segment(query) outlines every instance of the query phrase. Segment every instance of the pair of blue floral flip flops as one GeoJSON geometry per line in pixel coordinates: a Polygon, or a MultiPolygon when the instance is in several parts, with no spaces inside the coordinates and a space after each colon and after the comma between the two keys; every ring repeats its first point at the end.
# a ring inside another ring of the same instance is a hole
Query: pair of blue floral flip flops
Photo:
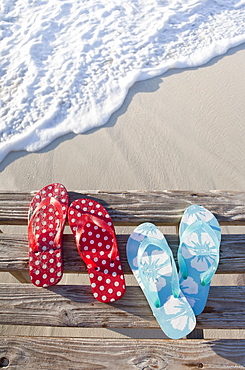
{"type": "Polygon", "coordinates": [[[167,336],[173,339],[177,339],[182,338],[187,335],[195,328],[196,322],[195,315],[199,315],[203,310],[206,304],[211,280],[218,266],[219,258],[219,248],[221,237],[221,232],[219,224],[217,220],[213,214],[202,206],[193,205],[187,208],[183,215],[180,225],[180,242],[178,253],[179,275],[171,251],[164,236],[156,226],[150,223],[144,223],[138,226],[129,237],[127,244],[127,256],[129,264],[140,286],[144,293],[153,313],[157,320],[161,328],[167,336]]]}

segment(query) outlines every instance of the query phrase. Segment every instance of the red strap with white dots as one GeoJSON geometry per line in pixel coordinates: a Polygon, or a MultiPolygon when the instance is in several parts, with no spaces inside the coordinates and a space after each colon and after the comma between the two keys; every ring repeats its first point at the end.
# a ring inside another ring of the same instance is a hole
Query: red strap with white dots
{"type": "MultiPolygon", "coordinates": [[[[108,256],[111,260],[111,262],[115,261],[116,258],[118,254],[118,250],[117,246],[116,237],[114,232],[112,228],[102,219],[98,217],[88,213],[86,213],[82,215],[82,216],[79,220],[76,231],[76,241],[77,247],[81,247],[80,246],[80,242],[85,226],[88,222],[91,222],[96,225],[103,229],[107,230],[112,236],[113,238],[113,244],[110,252],[108,256]]],[[[89,268],[94,267],[92,268],[96,268],[96,263],[91,259],[86,257],[82,250],[79,248],[79,252],[81,257],[89,268]]]]}
{"type": "Polygon", "coordinates": [[[45,206],[49,205],[53,205],[58,212],[59,214],[58,221],[59,219],[59,227],[53,242],[53,248],[54,248],[58,245],[61,235],[62,229],[62,225],[60,221],[60,218],[62,221],[62,215],[63,215],[62,211],[62,207],[60,203],[56,198],[52,197],[48,197],[43,200],[36,208],[32,214],[28,225],[28,232],[29,246],[34,252],[38,252],[39,249],[36,237],[35,236],[33,228],[33,221],[37,215],[38,212],[45,206]]]}

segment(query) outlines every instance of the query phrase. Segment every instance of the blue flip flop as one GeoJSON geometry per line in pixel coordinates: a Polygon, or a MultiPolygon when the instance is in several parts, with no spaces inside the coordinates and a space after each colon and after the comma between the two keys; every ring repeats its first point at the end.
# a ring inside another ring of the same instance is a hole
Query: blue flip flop
{"type": "Polygon", "coordinates": [[[221,238],[221,232],[219,224],[214,215],[208,210],[201,206],[196,205],[192,205],[185,210],[181,220],[179,233],[180,241],[178,252],[178,259],[180,274],[179,273],[180,283],[180,287],[194,311],[195,315],[199,315],[204,310],[209,293],[210,283],[219,263],[219,249],[221,238]]]}
{"type": "Polygon", "coordinates": [[[178,275],[174,259],[171,251],[164,236],[156,226],[150,223],[143,223],[136,228],[130,236],[127,243],[127,258],[132,271],[144,293],[154,315],[164,333],[170,338],[175,339],[182,338],[187,335],[195,328],[196,322],[195,315],[183,293],[180,290],[178,275]]]}

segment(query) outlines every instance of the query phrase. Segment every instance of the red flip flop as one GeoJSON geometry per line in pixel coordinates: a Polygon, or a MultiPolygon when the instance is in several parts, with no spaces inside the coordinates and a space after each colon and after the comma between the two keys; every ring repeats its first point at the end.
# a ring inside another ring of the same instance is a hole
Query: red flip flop
{"type": "Polygon", "coordinates": [[[68,208],[68,194],[66,188],[62,185],[58,183],[54,183],[46,186],[39,191],[31,201],[29,210],[28,219],[29,258],[29,271],[31,280],[33,284],[39,287],[48,287],[56,284],[61,280],[63,272],[62,245],[62,239],[68,208]]]}
{"type": "Polygon", "coordinates": [[[107,210],[100,204],[94,200],[86,199],[80,199],[73,202],[70,206],[68,212],[68,221],[76,240],[76,244],[80,255],[87,267],[88,271],[93,295],[97,300],[105,303],[115,301],[122,297],[125,291],[125,282],[120,259],[113,222],[107,210]]]}

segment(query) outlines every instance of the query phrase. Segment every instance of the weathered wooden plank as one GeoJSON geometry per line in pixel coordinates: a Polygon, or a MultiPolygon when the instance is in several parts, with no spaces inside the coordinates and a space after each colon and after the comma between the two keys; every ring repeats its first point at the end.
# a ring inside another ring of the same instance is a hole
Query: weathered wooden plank
{"type": "Polygon", "coordinates": [[[197,329],[195,328],[188,336],[187,334],[187,339],[204,339],[204,333],[203,329],[197,329]]]}
{"type": "MultiPolygon", "coordinates": [[[[27,235],[20,234],[14,235],[4,234],[0,234],[0,271],[7,271],[28,270],[28,242],[27,235]]],[[[217,272],[221,274],[236,273],[244,273],[245,259],[245,235],[236,234],[222,235],[220,258],[220,263],[217,272]]],[[[86,272],[86,268],[77,251],[73,235],[64,235],[63,243],[64,249],[64,272],[68,273],[81,272],[86,272]]],[[[131,273],[131,270],[128,264],[126,256],[126,245],[129,235],[118,235],[117,237],[124,273],[131,273]]],[[[178,237],[175,235],[166,235],[166,237],[175,257],[177,256],[177,250],[179,243],[178,237]]]]}
{"type": "MultiPolygon", "coordinates": [[[[216,215],[221,224],[245,225],[245,192],[225,191],[209,191],[205,192],[183,191],[169,191],[130,191],[116,192],[94,191],[77,191],[69,192],[70,201],[83,197],[92,198],[98,201],[106,207],[107,207],[116,225],[136,225],[147,220],[160,225],[178,225],[181,217],[185,209],[192,204],[197,204],[205,206],[216,215]]],[[[14,225],[27,223],[27,215],[30,201],[36,192],[23,193],[19,192],[2,192],[0,194],[0,224],[9,224],[14,225]]]]}
{"type": "MultiPolygon", "coordinates": [[[[46,289],[38,288],[29,284],[0,284],[0,323],[4,324],[61,326],[78,327],[138,328],[158,328],[159,326],[154,318],[142,292],[139,287],[128,287],[124,296],[119,300],[111,304],[106,304],[96,301],[93,297],[89,286],[59,285],[46,289]]],[[[245,313],[244,309],[245,301],[245,287],[229,287],[211,287],[210,294],[204,313],[199,316],[197,320],[197,328],[204,329],[210,328],[217,329],[245,329],[245,313]]]]}
{"type": "Polygon", "coordinates": [[[66,338],[34,337],[30,338],[22,337],[4,337],[0,343],[0,361],[4,362],[8,365],[8,369],[21,369],[29,370],[38,369],[47,369],[58,370],[62,369],[79,370],[93,370],[98,369],[109,370],[113,369],[134,370],[145,369],[143,370],[158,369],[176,369],[180,370],[194,368],[217,369],[237,369],[244,368],[245,364],[245,340],[215,340],[211,341],[205,340],[183,340],[175,341],[171,340],[117,339],[112,339],[66,338]]]}
{"type": "Polygon", "coordinates": [[[21,271],[11,270],[13,271],[9,271],[13,277],[19,281],[19,282],[24,283],[29,283],[31,282],[29,274],[29,271],[21,271]]]}

